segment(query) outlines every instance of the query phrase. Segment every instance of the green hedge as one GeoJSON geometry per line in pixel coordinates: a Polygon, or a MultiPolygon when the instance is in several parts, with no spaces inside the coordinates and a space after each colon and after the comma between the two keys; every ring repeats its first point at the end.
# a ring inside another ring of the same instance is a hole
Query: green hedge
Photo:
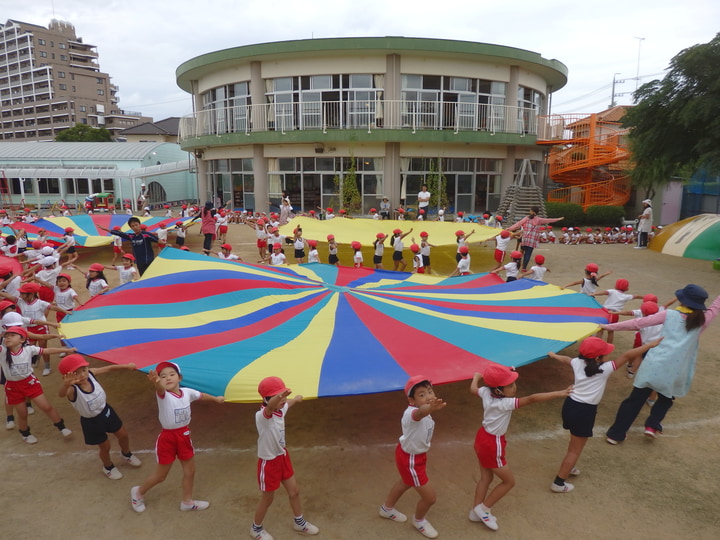
{"type": "Polygon", "coordinates": [[[594,224],[601,224],[607,226],[620,226],[623,224],[624,216],[624,207],[620,206],[589,206],[585,213],[585,223],[594,224]]]}
{"type": "Polygon", "coordinates": [[[545,205],[547,216],[551,218],[558,217],[562,217],[566,218],[553,224],[557,226],[575,226],[584,224],[586,221],[585,214],[581,205],[570,203],[558,203],[546,202],[545,205]]]}
{"type": "Polygon", "coordinates": [[[587,211],[583,211],[582,206],[577,204],[569,203],[558,203],[546,202],[545,206],[548,217],[564,217],[565,219],[558,222],[554,225],[561,226],[578,226],[582,225],[607,226],[619,226],[623,224],[625,211],[623,206],[592,206],[588,207],[587,211]]]}

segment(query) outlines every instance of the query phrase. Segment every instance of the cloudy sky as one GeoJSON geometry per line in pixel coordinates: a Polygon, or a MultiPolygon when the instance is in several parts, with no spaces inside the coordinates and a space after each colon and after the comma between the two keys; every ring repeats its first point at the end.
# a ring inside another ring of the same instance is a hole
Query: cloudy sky
{"type": "Polygon", "coordinates": [[[101,70],[110,74],[120,89],[120,105],[124,110],[139,111],[158,120],[171,116],[180,116],[192,112],[190,96],[176,86],[175,71],[180,64],[203,53],[249,44],[285,40],[337,37],[396,36],[438,38],[485,42],[531,50],[548,59],[558,59],[569,68],[569,84],[553,95],[553,113],[600,111],[610,103],[613,75],[626,82],[616,85],[617,103],[631,103],[639,66],[640,84],[662,76],[672,57],[686,47],[710,41],[720,30],[720,3],[716,0],[689,0],[682,4],[674,0],[613,0],[581,2],[554,0],[517,0],[510,2],[479,0],[445,0],[441,2],[415,2],[391,0],[366,0],[355,2],[317,0],[308,3],[286,0],[263,1],[215,0],[36,0],[30,1],[0,0],[0,20],[15,19],[47,27],[52,17],[71,22],[84,41],[98,46],[101,70]]]}

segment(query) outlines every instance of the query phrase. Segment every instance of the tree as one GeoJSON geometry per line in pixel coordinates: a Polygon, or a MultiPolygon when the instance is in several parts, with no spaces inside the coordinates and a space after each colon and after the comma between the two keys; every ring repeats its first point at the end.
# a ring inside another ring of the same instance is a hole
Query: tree
{"type": "Polygon", "coordinates": [[[435,160],[430,160],[430,170],[427,176],[426,182],[431,193],[431,197],[429,203],[429,208],[434,208],[438,210],[449,206],[447,194],[447,179],[443,173],[439,171],[440,157],[435,160]]]}
{"type": "Polygon", "coordinates": [[[671,60],[668,74],[661,80],[655,80],[641,86],[634,95],[637,105],[628,109],[623,121],[625,126],[631,128],[629,138],[634,168],[631,173],[633,184],[646,190],[646,196],[651,197],[657,187],[677,178],[689,178],[697,170],[703,168],[713,173],[720,172],[720,33],[708,44],[698,44],[681,51],[671,60]]]}
{"type": "Polygon", "coordinates": [[[56,136],[56,142],[111,142],[113,141],[111,133],[105,128],[95,128],[86,124],[77,124],[73,127],[62,131],[56,136]]]}

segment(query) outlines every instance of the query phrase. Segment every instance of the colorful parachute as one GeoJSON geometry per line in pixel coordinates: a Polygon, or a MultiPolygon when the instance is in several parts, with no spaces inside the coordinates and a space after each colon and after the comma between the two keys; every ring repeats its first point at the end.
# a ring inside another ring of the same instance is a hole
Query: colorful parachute
{"type": "Polygon", "coordinates": [[[410,375],[423,374],[438,384],[469,378],[490,360],[509,366],[520,366],[544,357],[549,350],[559,350],[597,330],[597,324],[608,320],[593,298],[547,284],[525,279],[506,284],[493,274],[443,278],[388,271],[331,266],[315,263],[286,268],[233,263],[166,247],[141,279],[94,298],[63,321],[62,331],[80,352],[113,363],[135,362],[145,372],[164,359],[179,363],[186,385],[237,402],[258,401],[257,384],[264,376],[279,375],[294,392],[310,397],[363,394],[401,389],[410,375]]]}
{"type": "Polygon", "coordinates": [[[672,224],[665,227],[652,240],[649,247],[654,250],[666,254],[704,260],[716,261],[720,256],[720,215],[714,214],[700,214],[672,224]]]}
{"type": "MultiPolygon", "coordinates": [[[[123,231],[128,231],[127,221],[131,216],[123,214],[99,214],[87,215],[83,214],[75,216],[44,218],[31,223],[15,222],[12,228],[25,230],[30,241],[34,240],[42,228],[46,231],[50,242],[62,244],[64,232],[67,227],[73,227],[77,246],[84,247],[97,247],[111,244],[111,235],[98,227],[100,226],[110,229],[119,225],[123,231]]],[[[180,219],[176,218],[154,217],[139,217],[140,221],[147,226],[148,231],[153,232],[157,230],[162,223],[169,228],[180,219]]],[[[9,227],[2,227],[2,235],[14,234],[9,227]]],[[[190,219],[181,219],[181,221],[189,223],[190,219]]]]}

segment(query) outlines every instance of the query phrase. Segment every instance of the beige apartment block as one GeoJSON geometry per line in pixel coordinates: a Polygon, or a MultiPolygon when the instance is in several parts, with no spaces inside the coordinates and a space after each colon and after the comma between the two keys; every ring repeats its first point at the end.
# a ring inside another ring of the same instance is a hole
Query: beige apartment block
{"type": "Polygon", "coordinates": [[[137,112],[125,111],[119,108],[118,87],[112,83],[109,75],[100,70],[97,46],[83,42],[69,22],[52,20],[47,28],[11,19],[0,25],[0,141],[53,141],[58,133],[77,124],[87,124],[94,127],[105,127],[116,137],[121,130],[152,120],[137,112]]]}

